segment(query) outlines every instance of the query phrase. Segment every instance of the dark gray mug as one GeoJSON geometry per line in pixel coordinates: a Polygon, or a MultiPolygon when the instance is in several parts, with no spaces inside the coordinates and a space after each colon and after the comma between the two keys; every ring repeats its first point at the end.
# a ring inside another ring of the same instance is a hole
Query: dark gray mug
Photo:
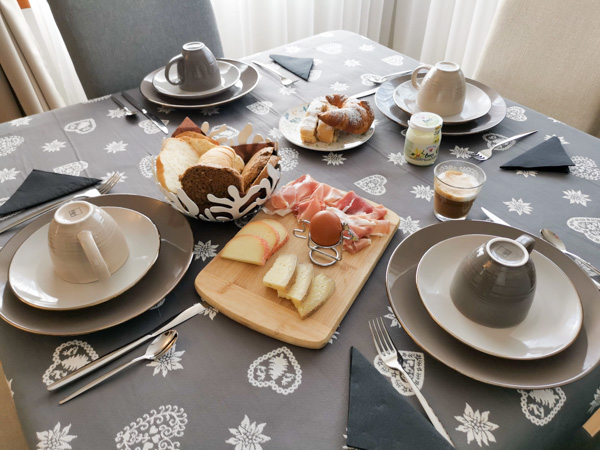
{"type": "Polygon", "coordinates": [[[504,238],[494,238],[476,248],[465,257],[457,269],[450,286],[450,295],[454,304],[463,315],[477,323],[494,328],[504,328],[517,325],[525,319],[533,302],[536,286],[536,276],[535,267],[530,255],[535,242],[531,236],[524,234],[515,240],[504,238]]]}
{"type": "Polygon", "coordinates": [[[216,59],[208,47],[203,42],[190,42],[183,45],[182,53],[172,58],[165,67],[165,77],[168,82],[179,87],[183,90],[193,92],[201,92],[216,88],[221,85],[221,77],[219,67],[216,59]],[[174,63],[177,67],[178,78],[171,78],[170,69],[174,63]]]}

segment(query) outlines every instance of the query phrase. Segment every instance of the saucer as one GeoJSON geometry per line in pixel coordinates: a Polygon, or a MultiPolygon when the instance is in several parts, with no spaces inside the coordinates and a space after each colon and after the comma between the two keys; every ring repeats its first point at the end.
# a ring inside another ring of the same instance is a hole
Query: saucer
{"type": "MultiPolygon", "coordinates": [[[[445,124],[455,124],[462,123],[477,119],[488,113],[492,105],[490,97],[481,89],[467,81],[466,86],[466,94],[465,103],[463,109],[460,113],[449,116],[441,116],[445,124]]],[[[409,114],[412,114],[423,111],[417,106],[417,91],[412,84],[411,79],[401,84],[394,90],[393,95],[394,101],[398,107],[409,114]]]]}
{"type": "Polygon", "coordinates": [[[335,142],[329,143],[322,142],[310,143],[303,142],[300,135],[300,123],[306,114],[306,111],[310,103],[306,103],[290,109],[283,114],[279,122],[279,128],[284,137],[292,143],[300,147],[312,150],[329,152],[336,151],[347,150],[361,145],[370,139],[374,133],[375,121],[371,126],[364,134],[353,134],[340,131],[338,138],[335,142]]]}
{"type": "MultiPolygon", "coordinates": [[[[217,63],[220,71],[221,79],[221,84],[215,88],[203,91],[195,92],[187,91],[180,88],[180,86],[174,85],[168,82],[165,75],[164,66],[156,72],[152,80],[152,83],[155,89],[162,94],[175,98],[190,99],[199,99],[212,96],[224,91],[234,85],[240,79],[240,71],[234,64],[219,60],[217,63]]],[[[173,65],[170,73],[175,77],[177,76],[177,66],[173,65]]]]}
{"type": "Polygon", "coordinates": [[[9,283],[16,296],[24,302],[37,308],[60,311],[77,309],[92,306],[114,298],[136,284],[152,267],[158,257],[161,239],[157,228],[149,218],[133,210],[115,207],[104,207],[105,211],[111,215],[123,231],[130,249],[130,254],[124,265],[110,276],[109,280],[80,284],[68,283],[55,274],[48,247],[48,224],[35,231],[16,251],[9,268],[9,283]]]}
{"type": "Polygon", "coordinates": [[[493,237],[482,235],[464,235],[444,240],[431,247],[422,257],[417,268],[416,277],[417,288],[425,307],[431,316],[443,329],[462,342],[484,353],[503,358],[525,360],[544,358],[559,353],[570,345],[577,337],[582,327],[583,319],[582,305],[577,292],[571,281],[558,266],[535,250],[530,254],[536,268],[537,284],[535,296],[530,310],[524,321],[515,326],[507,328],[493,328],[481,325],[465,317],[454,305],[449,294],[449,288],[456,268],[464,257],[473,249],[493,237]]]}

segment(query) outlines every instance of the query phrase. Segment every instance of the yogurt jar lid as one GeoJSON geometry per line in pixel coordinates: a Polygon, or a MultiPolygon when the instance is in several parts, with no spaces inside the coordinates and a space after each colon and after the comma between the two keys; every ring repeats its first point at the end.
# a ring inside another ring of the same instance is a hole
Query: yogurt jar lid
{"type": "Polygon", "coordinates": [[[414,114],[413,114],[408,122],[409,127],[422,131],[428,132],[432,132],[439,131],[443,124],[443,119],[438,115],[434,113],[428,112],[419,112],[414,114]]]}

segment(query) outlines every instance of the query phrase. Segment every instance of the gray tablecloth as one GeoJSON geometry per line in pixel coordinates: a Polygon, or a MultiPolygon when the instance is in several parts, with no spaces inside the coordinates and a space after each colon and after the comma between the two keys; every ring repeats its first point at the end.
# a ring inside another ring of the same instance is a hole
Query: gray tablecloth
{"type": "MultiPolygon", "coordinates": [[[[210,224],[190,219],[196,243],[194,259],[186,276],[163,303],[135,319],[105,331],[74,337],[50,337],[31,334],[0,322],[0,357],[14,396],[19,417],[30,446],[45,449],[145,448],[332,449],[345,447],[350,349],[353,345],[372,362],[377,358],[366,322],[382,315],[400,349],[422,361],[417,374],[425,394],[458,448],[553,448],[564,446],[600,404],[600,369],[566,386],[537,391],[504,389],[469,379],[429,356],[405,333],[392,313],[385,290],[385,270],[392,251],[407,235],[437,222],[432,211],[432,169],[407,165],[402,157],[405,129],[376,111],[376,133],[365,145],[345,152],[316,152],[296,147],[281,137],[277,124],[284,111],[328,92],[355,93],[371,87],[361,76],[367,73],[386,74],[416,67],[417,62],[356,34],[340,31],[321,34],[251,57],[266,62],[269,52],[315,58],[309,82],[301,80],[287,88],[263,70],[258,88],[236,102],[216,107],[184,111],[160,107],[145,101],[136,89],[130,92],[174,130],[188,114],[197,123],[208,121],[211,128],[227,124],[227,134],[234,137],[248,121],[261,133],[280,142],[282,184],[309,173],[318,180],[386,205],[401,217],[399,230],[328,345],[320,350],[309,350],[280,342],[242,326],[213,310],[178,327],[180,338],[173,353],[159,364],[142,363],[63,407],[56,404],[65,394],[46,392],[57,367],[69,371],[134,339],[200,299],[192,286],[196,276],[238,229],[235,224],[210,224]]],[[[495,128],[476,135],[442,138],[439,160],[471,158],[473,153],[500,138],[537,128],[538,133],[497,153],[483,167],[489,178],[469,218],[485,219],[477,206],[487,207],[513,225],[537,235],[540,228],[546,225],[562,236],[570,249],[600,267],[600,140],[507,99],[508,116],[495,128]],[[576,165],[569,174],[500,170],[498,166],[552,136],[558,136],[576,165]]],[[[161,199],[150,172],[151,155],[158,154],[164,136],[143,117],[129,122],[110,99],[102,98],[0,125],[0,198],[8,198],[33,168],[102,178],[115,171],[122,173],[122,181],[112,192],[141,194],[161,199]]],[[[419,410],[415,397],[394,374],[386,373],[398,390],[419,410]]],[[[0,235],[0,244],[4,245],[14,232],[0,235]]],[[[143,353],[142,347],[130,357],[143,353]]]]}

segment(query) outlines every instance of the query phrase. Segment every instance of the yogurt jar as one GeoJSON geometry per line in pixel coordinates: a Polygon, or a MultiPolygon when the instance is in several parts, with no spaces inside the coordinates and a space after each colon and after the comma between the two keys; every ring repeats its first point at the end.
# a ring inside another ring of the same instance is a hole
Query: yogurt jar
{"type": "Polygon", "coordinates": [[[439,115],[428,112],[420,112],[412,115],[408,123],[409,127],[407,131],[404,150],[404,154],[406,161],[414,165],[425,166],[434,164],[438,156],[440,141],[441,143],[441,129],[443,124],[443,120],[439,115]]]}

